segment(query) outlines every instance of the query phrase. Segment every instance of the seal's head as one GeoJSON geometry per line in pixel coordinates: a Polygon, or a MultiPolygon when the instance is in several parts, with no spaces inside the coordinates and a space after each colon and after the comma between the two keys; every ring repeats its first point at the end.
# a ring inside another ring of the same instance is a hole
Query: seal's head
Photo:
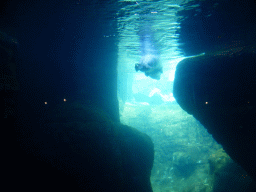
{"type": "Polygon", "coordinates": [[[141,64],[137,63],[136,62],[135,67],[136,72],[138,72],[140,69],[140,65],[141,64]]]}

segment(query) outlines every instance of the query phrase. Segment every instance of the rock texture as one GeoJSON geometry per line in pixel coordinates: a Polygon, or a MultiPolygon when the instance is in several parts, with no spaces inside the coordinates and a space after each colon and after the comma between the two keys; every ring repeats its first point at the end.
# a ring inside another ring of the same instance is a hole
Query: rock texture
{"type": "Polygon", "coordinates": [[[200,121],[213,136],[216,141],[221,144],[226,152],[247,171],[249,175],[256,179],[256,156],[255,154],[256,144],[255,140],[256,136],[256,100],[256,67],[255,63],[256,59],[256,54],[253,50],[240,52],[233,54],[232,52],[220,53],[185,59],[178,64],[175,76],[173,93],[176,100],[183,109],[200,121]]]}

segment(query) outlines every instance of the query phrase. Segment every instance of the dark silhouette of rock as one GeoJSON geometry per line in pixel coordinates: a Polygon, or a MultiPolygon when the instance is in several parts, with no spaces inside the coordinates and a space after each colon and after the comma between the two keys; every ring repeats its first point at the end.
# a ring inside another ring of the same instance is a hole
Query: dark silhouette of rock
{"type": "Polygon", "coordinates": [[[256,59],[256,55],[253,48],[245,51],[236,53],[231,52],[219,53],[186,59],[180,62],[176,69],[173,94],[177,102],[182,108],[201,122],[218,143],[220,143],[231,158],[243,167],[254,180],[256,179],[256,156],[255,154],[256,144],[255,140],[256,136],[256,107],[256,67],[255,63],[256,59]]]}
{"type": "Polygon", "coordinates": [[[78,6],[74,14],[67,2],[59,1],[49,3],[36,1],[32,3],[27,1],[21,2],[11,1],[2,8],[6,14],[4,18],[1,17],[1,24],[6,31],[11,31],[19,41],[19,48],[15,39],[10,36],[0,36],[1,69],[0,104],[2,112],[1,120],[2,162],[3,187],[11,191],[23,190],[30,191],[127,191],[152,191],[150,181],[150,175],[154,157],[153,143],[149,137],[132,128],[119,124],[119,113],[116,82],[117,74],[117,48],[115,39],[109,41],[103,38],[104,27],[92,18],[82,22],[76,22],[86,11],[78,6]],[[61,26],[66,29],[65,33],[59,34],[61,26]],[[71,13],[72,17],[66,17],[67,13],[71,13]],[[9,28],[8,24],[17,25],[9,28]],[[64,43],[60,49],[59,42],[64,43]],[[83,50],[79,45],[84,46],[83,50]],[[104,49],[107,45],[109,49],[104,49]],[[80,26],[84,22],[84,26],[80,26]]]}

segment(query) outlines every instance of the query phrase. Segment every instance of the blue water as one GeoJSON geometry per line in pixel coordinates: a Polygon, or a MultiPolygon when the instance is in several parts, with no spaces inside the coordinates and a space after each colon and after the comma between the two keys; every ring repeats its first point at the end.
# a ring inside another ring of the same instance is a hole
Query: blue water
{"type": "MultiPolygon", "coordinates": [[[[21,78],[22,93],[26,102],[34,106],[49,105],[74,100],[78,97],[101,101],[105,95],[99,95],[100,90],[106,90],[105,82],[94,81],[101,84],[91,84],[93,78],[101,79],[101,75],[105,75],[103,79],[116,80],[107,74],[108,67],[112,69],[117,57],[119,111],[121,123],[131,126],[150,136],[154,144],[155,151],[154,164],[151,174],[151,184],[154,192],[219,192],[223,189],[227,189],[228,184],[232,181],[232,185],[239,182],[243,184],[244,180],[240,176],[230,177],[230,172],[240,173],[241,168],[235,165],[236,171],[224,169],[218,178],[219,186],[214,188],[213,175],[213,164],[219,167],[226,163],[230,165],[234,163],[222,148],[196,119],[180,108],[173,95],[173,83],[175,76],[175,70],[178,63],[187,57],[201,56],[206,53],[217,54],[233,54],[243,46],[255,41],[255,24],[252,6],[245,1],[229,1],[217,0],[209,1],[193,0],[111,0],[104,3],[97,0],[88,1],[76,0],[71,2],[65,1],[53,1],[49,4],[40,4],[28,2],[11,5],[5,11],[10,14],[0,25],[9,36],[4,36],[5,40],[17,44],[16,35],[20,46],[21,62],[17,73],[21,78]],[[138,63],[142,65],[142,70],[135,71],[135,67],[138,63]],[[96,64],[102,63],[109,66],[103,69],[96,64]],[[105,54],[103,58],[111,58],[107,61],[102,61],[101,54],[105,54]]],[[[233,186],[232,192],[237,189],[233,186]]]]}
{"type": "MultiPolygon", "coordinates": [[[[151,176],[151,182],[154,192],[159,192],[166,191],[170,192],[187,191],[199,192],[212,191],[214,187],[213,178],[210,172],[210,167],[209,160],[212,156],[223,160],[225,152],[221,153],[222,146],[217,143],[201,124],[190,115],[183,111],[176,102],[172,94],[175,69],[178,63],[185,58],[205,54],[205,52],[211,53],[225,50],[247,44],[249,39],[243,38],[243,32],[239,32],[239,35],[233,34],[233,30],[239,30],[244,31],[252,25],[243,21],[244,14],[242,16],[236,11],[238,7],[233,5],[227,6],[229,2],[207,1],[169,1],[161,0],[159,1],[119,1],[121,9],[118,10],[117,16],[119,40],[118,49],[118,59],[119,91],[118,89],[121,122],[136,128],[141,131],[148,134],[153,140],[155,147],[155,156],[154,165],[151,176]],[[142,71],[136,72],[134,68],[135,64],[140,62],[145,55],[153,53],[159,59],[163,67],[163,72],[159,81],[151,77],[142,71]],[[236,21],[230,22],[229,20],[232,14],[236,21]],[[219,6],[225,6],[222,11],[219,6]],[[243,24],[244,30],[241,29],[243,24]]],[[[215,186],[215,191],[222,191],[220,186],[217,190],[215,186]]]]}

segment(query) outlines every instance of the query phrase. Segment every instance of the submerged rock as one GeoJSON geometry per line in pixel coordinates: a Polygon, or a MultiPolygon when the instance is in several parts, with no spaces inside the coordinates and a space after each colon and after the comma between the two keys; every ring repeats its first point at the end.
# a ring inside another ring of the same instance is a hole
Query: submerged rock
{"type": "Polygon", "coordinates": [[[210,172],[211,179],[213,188],[213,192],[228,192],[239,191],[254,192],[256,189],[256,184],[247,174],[243,168],[236,163],[227,155],[223,149],[220,149],[209,158],[210,172]]]}
{"type": "Polygon", "coordinates": [[[64,103],[54,106],[45,108],[41,114],[41,117],[37,117],[37,123],[32,123],[30,127],[26,122],[29,118],[19,113],[20,116],[17,122],[21,126],[17,126],[18,134],[18,140],[17,145],[21,145],[21,148],[16,146],[15,150],[19,152],[17,157],[20,162],[15,166],[16,174],[13,180],[22,188],[26,187],[28,191],[32,190],[30,183],[44,189],[50,188],[54,190],[73,190],[78,191],[82,190],[89,191],[152,191],[150,180],[151,169],[153,165],[154,153],[153,144],[150,138],[146,135],[130,127],[117,123],[112,122],[104,112],[92,106],[82,102],[70,103],[64,103]],[[29,177],[21,178],[24,170],[29,177]]]}
{"type": "Polygon", "coordinates": [[[231,51],[221,52],[214,54],[209,54],[204,56],[185,59],[178,64],[176,69],[173,94],[178,104],[186,111],[200,121],[217,142],[221,144],[226,152],[247,171],[250,176],[256,179],[255,171],[256,169],[256,157],[255,152],[256,144],[255,140],[256,136],[256,107],[255,109],[256,101],[256,67],[255,63],[256,59],[255,49],[247,47],[245,51],[235,53],[231,51]]]}

